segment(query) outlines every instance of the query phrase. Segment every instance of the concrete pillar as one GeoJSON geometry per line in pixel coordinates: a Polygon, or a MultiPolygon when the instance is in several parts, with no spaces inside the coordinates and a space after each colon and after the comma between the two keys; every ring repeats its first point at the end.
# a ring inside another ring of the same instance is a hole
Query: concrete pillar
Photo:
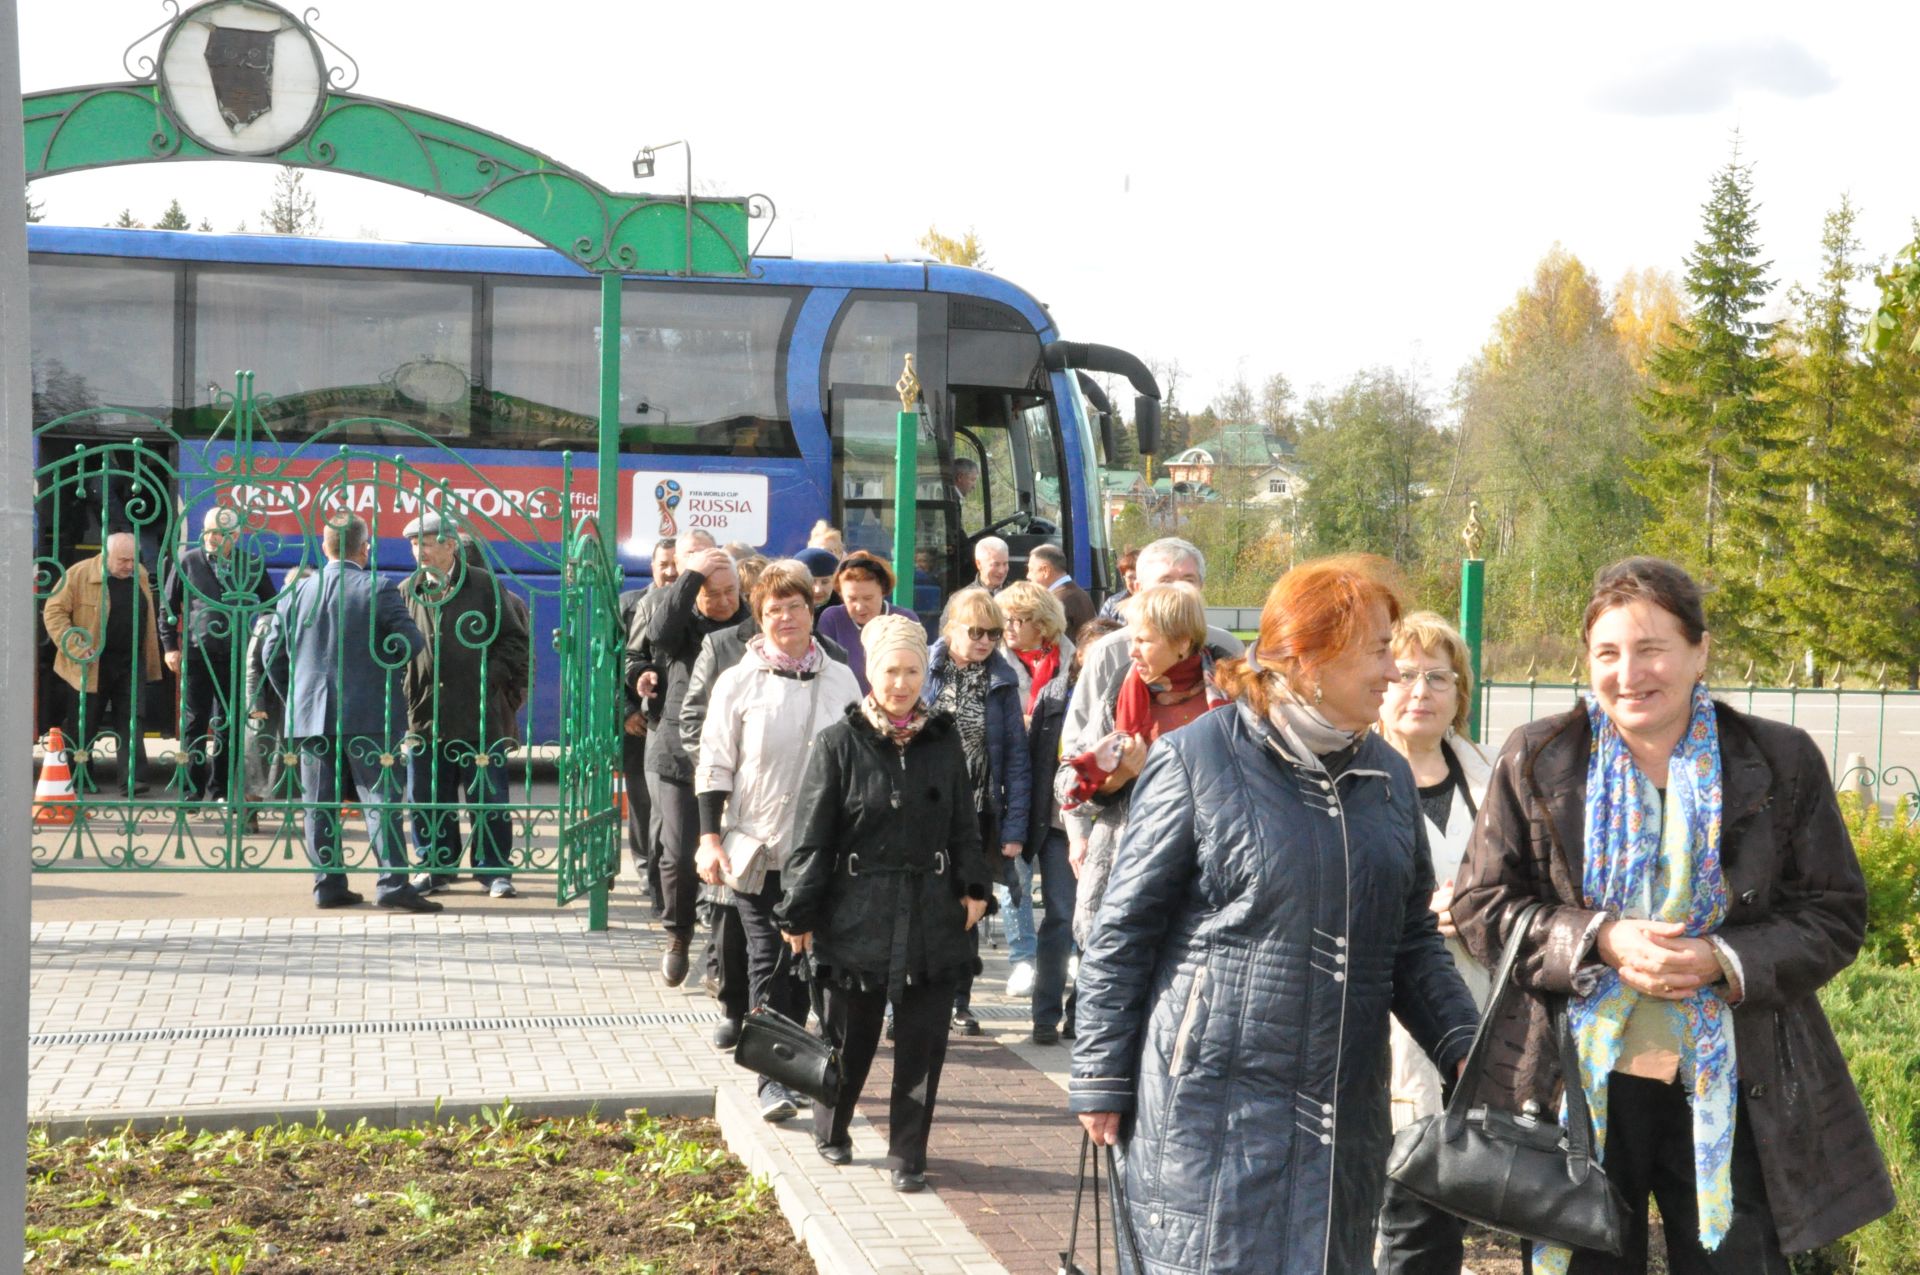
{"type": "MultiPolygon", "coordinates": [[[[31,626],[33,578],[32,488],[34,461],[31,409],[20,56],[16,0],[0,0],[0,289],[0,618],[0,685],[16,692],[36,684],[35,647],[31,626]]],[[[24,1252],[25,1153],[28,1085],[31,774],[26,749],[33,730],[31,696],[13,692],[0,701],[0,841],[0,1269],[24,1252]]]]}

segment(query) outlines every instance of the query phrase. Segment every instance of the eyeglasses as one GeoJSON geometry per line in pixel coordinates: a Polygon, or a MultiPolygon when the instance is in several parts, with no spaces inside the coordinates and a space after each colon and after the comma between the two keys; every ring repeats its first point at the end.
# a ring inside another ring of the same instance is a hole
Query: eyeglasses
{"type": "Polygon", "coordinates": [[[1430,691],[1450,691],[1456,689],[1459,677],[1453,670],[1437,669],[1422,670],[1409,668],[1402,668],[1398,670],[1396,681],[1402,688],[1410,689],[1418,682],[1423,680],[1430,691]]]}
{"type": "Polygon", "coordinates": [[[971,641],[979,641],[983,639],[995,642],[1002,640],[1004,630],[1000,628],[984,628],[969,626],[966,631],[971,641]]]}

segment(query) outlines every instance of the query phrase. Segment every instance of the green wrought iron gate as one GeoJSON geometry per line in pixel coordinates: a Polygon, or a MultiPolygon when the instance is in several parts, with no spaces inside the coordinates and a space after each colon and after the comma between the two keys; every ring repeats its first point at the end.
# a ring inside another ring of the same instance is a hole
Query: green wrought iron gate
{"type": "Polygon", "coordinates": [[[280,444],[264,421],[272,405],[241,372],[211,438],[186,440],[159,418],[102,407],[58,418],[38,429],[36,595],[45,642],[40,693],[42,800],[37,800],[31,862],[38,871],[312,872],[310,838],[323,871],[357,874],[391,868],[493,879],[551,878],[559,903],[589,894],[593,927],[602,928],[623,825],[616,801],[624,638],[618,624],[619,570],[588,507],[597,476],[561,454],[558,486],[508,491],[457,452],[410,424],[370,418],[342,419],[298,443],[280,444]],[[534,726],[528,690],[558,673],[558,722],[534,726]],[[379,588],[351,585],[358,568],[328,561],[361,553],[379,588]],[[71,800],[56,793],[63,763],[71,780],[71,800]],[[394,544],[415,546],[395,563],[394,544]]]}

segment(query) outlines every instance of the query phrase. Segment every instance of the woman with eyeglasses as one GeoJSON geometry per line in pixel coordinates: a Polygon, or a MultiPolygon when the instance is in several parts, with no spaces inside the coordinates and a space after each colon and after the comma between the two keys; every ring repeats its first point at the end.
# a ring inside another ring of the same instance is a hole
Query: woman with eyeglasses
{"type": "MultiPolygon", "coordinates": [[[[998,649],[1006,629],[1003,612],[986,589],[976,587],[960,591],[949,601],[941,637],[930,650],[923,700],[930,709],[953,715],[967,763],[983,848],[998,848],[1004,861],[1017,859],[1022,852],[1030,813],[1031,775],[1018,675],[998,649]]],[[[959,981],[953,1003],[953,1025],[967,1035],[980,1035],[979,1021],[971,1012],[972,975],[959,981]]],[[[978,951],[978,931],[970,931],[973,948],[978,951]]]]}
{"type": "MultiPolygon", "coordinates": [[[[1391,649],[1397,671],[1383,698],[1376,731],[1410,763],[1437,885],[1430,904],[1448,949],[1477,1004],[1484,1006],[1489,986],[1488,974],[1463,947],[1450,915],[1454,880],[1491,776],[1492,760],[1466,733],[1474,687],[1467,641],[1437,614],[1423,611],[1404,616],[1394,627],[1391,649]]],[[[1462,1264],[1464,1222],[1405,1193],[1389,1179],[1381,1208],[1377,1275],[1456,1275],[1462,1264]]],[[[1394,1131],[1440,1110],[1442,1089],[1440,1073],[1397,1019],[1390,1028],[1392,1124],[1394,1131]]]]}

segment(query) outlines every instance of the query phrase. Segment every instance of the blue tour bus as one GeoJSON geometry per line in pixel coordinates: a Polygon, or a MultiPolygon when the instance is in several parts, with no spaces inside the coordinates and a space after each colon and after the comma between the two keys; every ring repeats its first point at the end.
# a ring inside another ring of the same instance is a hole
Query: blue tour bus
{"type": "MultiPolygon", "coordinates": [[[[816,519],[843,528],[848,547],[890,554],[898,375],[913,353],[925,396],[919,483],[919,598],[929,606],[972,579],[972,542],[990,532],[1009,540],[1017,574],[1030,547],[1049,540],[1066,550],[1075,577],[1098,594],[1112,578],[1095,451],[1112,420],[1087,367],[1131,376],[1148,445],[1159,396],[1143,366],[1119,350],[1061,342],[1044,305],[994,274],[933,263],[836,263],[754,258],[751,279],[629,276],[622,301],[620,558],[631,583],[646,578],[654,538],[704,525],[723,543],[742,539],[777,557],[802,547],[816,519]]],[[[594,491],[599,327],[598,280],[548,248],[394,243],[30,225],[29,236],[35,424],[102,405],[134,409],[168,422],[187,454],[162,458],[183,472],[212,472],[228,444],[213,436],[236,370],[252,370],[274,443],[258,452],[297,455],[302,439],[344,420],[374,418],[325,440],[382,450],[458,485],[443,453],[377,422],[393,420],[442,442],[498,489],[468,492],[469,501],[510,503],[527,491],[557,491],[568,451],[575,491],[594,491]]],[[[41,439],[41,463],[62,448],[152,431],[139,417],[92,414],[69,437],[41,439]]],[[[411,566],[399,532],[411,506],[404,500],[374,517],[378,562],[390,572],[411,566]]],[[[554,739],[559,695],[553,660],[539,660],[529,740],[554,739]]],[[[66,518],[68,544],[41,547],[63,555],[97,542],[102,512],[66,518]]],[[[493,551],[526,584],[546,566],[507,545],[493,551]]],[[[557,623],[551,593],[534,588],[536,635],[557,623]]],[[[301,550],[289,541],[277,551],[288,566],[301,550]]]]}

